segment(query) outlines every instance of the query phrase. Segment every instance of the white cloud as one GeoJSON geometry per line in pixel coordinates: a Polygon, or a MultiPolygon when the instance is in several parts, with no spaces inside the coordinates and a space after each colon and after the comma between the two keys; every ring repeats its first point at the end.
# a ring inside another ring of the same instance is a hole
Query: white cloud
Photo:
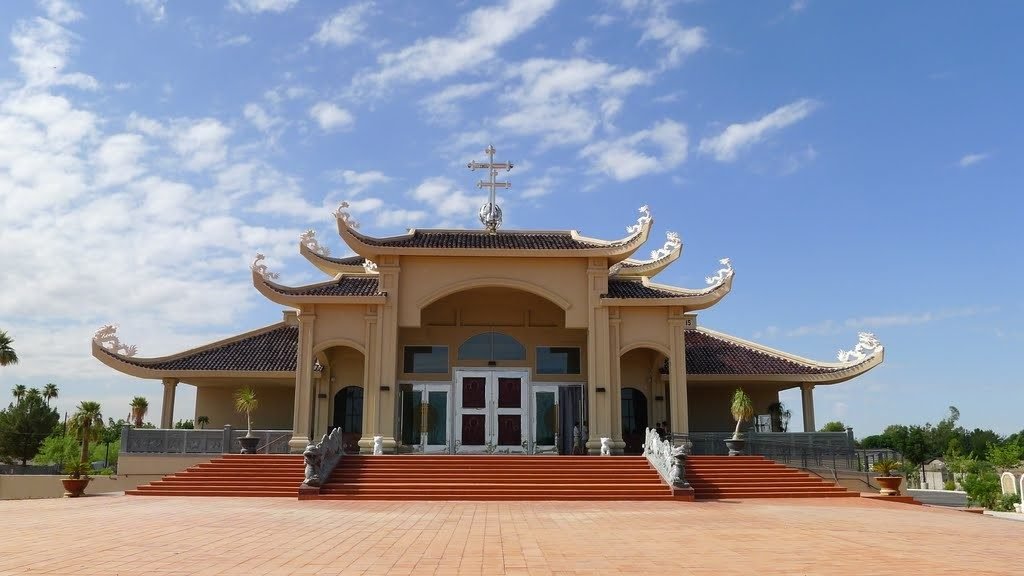
{"type": "Polygon", "coordinates": [[[648,173],[660,173],[670,171],[686,161],[688,149],[688,139],[685,125],[669,120],[662,120],[649,129],[639,131],[629,136],[615,140],[598,142],[584,148],[579,155],[591,160],[594,169],[620,181],[627,181],[648,173]]]}
{"type": "Polygon", "coordinates": [[[660,67],[664,69],[678,65],[684,58],[706,47],[708,43],[706,31],[700,27],[694,27],[686,28],[676,21],[668,17],[664,12],[657,10],[647,18],[644,24],[644,32],[641,38],[641,42],[652,41],[659,43],[666,52],[660,63],[660,67]]]}
{"type": "Polygon", "coordinates": [[[83,14],[75,8],[71,3],[66,0],[40,0],[39,4],[47,14],[47,18],[61,24],[65,24],[73,22],[81,18],[83,14]]]}
{"type": "Polygon", "coordinates": [[[170,136],[172,149],[176,152],[184,163],[185,168],[196,171],[208,169],[222,163],[226,156],[227,150],[226,141],[232,131],[215,118],[204,118],[197,120],[180,119],[172,123],[170,136]]]}
{"type": "Polygon", "coordinates": [[[454,122],[459,118],[458,110],[456,105],[459,101],[472,99],[492,90],[498,85],[494,82],[481,82],[450,85],[442,90],[423,99],[420,103],[430,116],[431,121],[454,122]]]}
{"type": "Polygon", "coordinates": [[[426,80],[435,81],[458,74],[472,67],[478,67],[494,58],[499,48],[518,37],[531,28],[554,7],[556,0],[505,0],[503,4],[475,9],[463,19],[456,33],[447,37],[433,37],[422,39],[399,51],[382,54],[378,59],[379,69],[374,72],[362,74],[356,78],[356,85],[383,88],[395,83],[412,83],[426,80]]]}
{"type": "Polygon", "coordinates": [[[817,150],[812,146],[808,144],[804,149],[786,156],[782,163],[781,170],[781,175],[788,175],[794,173],[806,165],[812,162],[817,158],[818,154],[817,150]]]}
{"type": "Polygon", "coordinates": [[[428,217],[428,213],[421,210],[396,209],[391,209],[381,210],[376,217],[376,225],[383,228],[408,227],[414,227],[428,217]]]}
{"type": "Polygon", "coordinates": [[[427,178],[410,193],[411,198],[429,205],[431,212],[439,216],[446,222],[464,220],[476,214],[480,206],[487,201],[487,195],[468,195],[460,189],[454,181],[443,177],[427,178]]]}
{"type": "Polygon", "coordinates": [[[323,23],[317,33],[313,36],[313,40],[322,45],[330,45],[341,47],[353,44],[362,37],[366,27],[365,18],[373,6],[371,2],[364,2],[351,5],[341,9],[332,15],[328,20],[323,23]]]}
{"type": "Polygon", "coordinates": [[[161,22],[166,18],[165,0],[127,0],[128,3],[136,6],[148,17],[155,22],[161,22]]]}
{"type": "Polygon", "coordinates": [[[719,135],[701,140],[699,147],[700,153],[712,155],[719,162],[733,162],[740,152],[763,140],[772,134],[804,119],[819,107],[819,102],[809,99],[802,99],[781,107],[757,120],[741,124],[731,124],[719,135]]]}
{"type": "Polygon", "coordinates": [[[244,107],[243,112],[244,117],[252,123],[256,128],[262,132],[267,132],[282,124],[283,120],[279,117],[269,114],[261,105],[254,103],[249,103],[244,107]]]}
{"type": "Polygon", "coordinates": [[[251,43],[251,38],[247,35],[242,34],[223,38],[217,42],[217,47],[234,47],[241,46],[251,43]]]}
{"type": "Polygon", "coordinates": [[[968,167],[978,163],[986,159],[990,156],[988,153],[974,153],[963,156],[958,162],[959,167],[968,167]]]}
{"type": "Polygon", "coordinates": [[[806,9],[806,8],[810,0],[792,0],[789,7],[790,11],[795,12],[801,12],[806,9]]]}
{"type": "Polygon", "coordinates": [[[138,177],[145,171],[145,167],[141,165],[140,160],[146,153],[147,147],[141,135],[129,133],[121,133],[109,137],[103,142],[95,153],[94,162],[97,168],[96,186],[100,187],[113,186],[124,184],[138,177]]]}
{"type": "Polygon", "coordinates": [[[332,178],[345,184],[347,193],[354,195],[358,195],[367,189],[373,186],[391,181],[391,178],[379,171],[373,171],[359,172],[352,170],[344,170],[332,174],[332,178]]]}
{"type": "Polygon", "coordinates": [[[314,119],[322,130],[329,132],[331,131],[342,130],[350,128],[354,122],[354,118],[350,112],[330,102],[322,101],[312,106],[309,111],[310,117],[314,119]]]}
{"type": "Polygon", "coordinates": [[[27,88],[36,89],[57,85],[66,85],[85,90],[95,90],[100,86],[92,76],[80,73],[67,74],[63,73],[72,49],[72,36],[68,30],[53,21],[41,18],[37,18],[31,21],[18,21],[10,38],[16,52],[12,58],[22,74],[27,88]]]}
{"type": "Polygon", "coordinates": [[[280,13],[288,10],[298,3],[298,0],[230,0],[229,5],[231,9],[241,13],[256,14],[267,12],[280,13]]]}
{"type": "Polygon", "coordinates": [[[857,330],[872,329],[891,327],[902,327],[927,324],[932,322],[990,314],[998,311],[999,307],[986,307],[970,306],[970,307],[913,313],[909,312],[875,316],[869,316],[849,318],[840,322],[828,320],[816,324],[800,326],[785,332],[785,336],[796,337],[811,335],[823,335],[850,332],[857,330]]]}

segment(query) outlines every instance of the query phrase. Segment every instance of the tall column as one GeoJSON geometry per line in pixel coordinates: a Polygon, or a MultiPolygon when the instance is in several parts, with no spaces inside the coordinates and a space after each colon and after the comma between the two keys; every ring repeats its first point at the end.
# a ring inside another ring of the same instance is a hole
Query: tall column
{"type": "Polygon", "coordinates": [[[165,429],[173,428],[174,421],[173,417],[176,387],[179,380],[175,378],[162,378],[163,388],[163,393],[161,417],[160,423],[160,428],[165,429]]]}
{"type": "Polygon", "coordinates": [[[364,320],[364,339],[365,345],[363,395],[363,418],[362,427],[363,433],[358,443],[360,453],[371,454],[373,446],[373,436],[378,428],[379,386],[379,374],[381,363],[380,358],[379,307],[375,305],[368,305],[364,320]]]}
{"type": "Polygon", "coordinates": [[[618,308],[612,308],[608,311],[610,315],[609,352],[609,380],[610,384],[609,391],[611,426],[612,450],[613,454],[623,454],[625,443],[622,438],[621,367],[621,357],[619,352],[621,348],[621,321],[618,308]]]}
{"type": "Polygon", "coordinates": [[[608,262],[606,258],[591,258],[588,265],[589,310],[588,343],[588,428],[589,438],[586,446],[589,454],[599,454],[601,446],[600,437],[612,437],[611,407],[616,398],[611,398],[612,391],[610,379],[609,360],[610,343],[609,330],[609,309],[601,305],[600,297],[608,291],[608,262]]]}
{"type": "Polygon", "coordinates": [[[297,363],[294,402],[292,438],[289,442],[289,450],[293,453],[301,453],[309,443],[312,423],[312,399],[313,347],[315,314],[304,309],[299,314],[299,332],[297,346],[297,363]]]}
{"type": "Polygon", "coordinates": [[[802,410],[803,414],[804,432],[812,432],[816,431],[814,418],[813,391],[814,385],[809,383],[802,383],[801,388],[802,410]]]}
{"type": "Polygon", "coordinates": [[[398,255],[383,255],[378,263],[379,285],[381,291],[387,293],[387,298],[381,309],[379,328],[380,332],[380,358],[378,415],[379,421],[376,434],[383,436],[382,447],[385,453],[393,453],[397,445],[395,439],[395,413],[397,408],[398,332],[398,300],[400,265],[398,255]]]}
{"type": "Polygon", "coordinates": [[[670,433],[689,433],[688,412],[688,403],[685,340],[685,329],[686,319],[682,314],[682,310],[670,310],[668,323],[669,331],[670,354],[669,363],[669,399],[671,403],[671,416],[670,433]]]}

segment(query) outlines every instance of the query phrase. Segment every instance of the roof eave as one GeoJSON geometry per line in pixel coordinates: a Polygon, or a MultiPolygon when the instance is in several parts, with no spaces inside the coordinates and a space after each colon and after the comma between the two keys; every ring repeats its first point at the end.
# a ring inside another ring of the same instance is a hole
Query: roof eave
{"type": "Polygon", "coordinates": [[[387,294],[350,296],[328,295],[291,295],[277,291],[272,286],[277,286],[284,290],[298,290],[311,288],[337,281],[340,275],[335,276],[332,280],[305,286],[293,287],[275,283],[265,278],[254,270],[252,274],[254,288],[268,299],[276,303],[297,308],[303,303],[334,303],[357,304],[384,304],[387,300],[387,294]]]}
{"type": "Polygon", "coordinates": [[[665,291],[678,291],[680,296],[674,297],[644,298],[601,298],[600,302],[602,306],[682,306],[689,311],[705,309],[715,305],[731,291],[734,275],[730,275],[722,283],[703,293],[690,294],[670,286],[653,284],[649,282],[648,277],[643,277],[642,281],[645,286],[665,291]]]}
{"type": "Polygon", "coordinates": [[[165,357],[155,358],[132,358],[130,362],[124,358],[104,348],[94,341],[91,350],[92,356],[109,367],[124,374],[140,378],[149,379],[175,378],[182,380],[195,378],[232,377],[262,379],[277,379],[283,377],[294,376],[294,371],[248,371],[226,370],[173,370],[159,369],[134,363],[158,363],[176,359],[182,356],[196,353],[196,351],[189,351],[165,357]]]}
{"type": "Polygon", "coordinates": [[[679,258],[682,252],[682,244],[679,244],[667,255],[659,259],[646,261],[638,262],[632,267],[628,268],[620,268],[613,273],[612,276],[625,278],[632,277],[653,277],[662,271],[679,258]]]}
{"type": "Polygon", "coordinates": [[[334,276],[340,273],[364,273],[364,266],[340,264],[329,259],[308,248],[303,242],[299,242],[299,250],[300,254],[321,271],[331,276],[334,276]]]}

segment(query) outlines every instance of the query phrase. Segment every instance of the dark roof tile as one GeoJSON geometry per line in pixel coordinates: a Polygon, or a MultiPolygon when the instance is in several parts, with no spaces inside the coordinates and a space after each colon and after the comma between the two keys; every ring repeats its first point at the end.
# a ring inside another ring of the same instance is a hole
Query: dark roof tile
{"type": "Polygon", "coordinates": [[[703,295],[716,287],[712,287],[706,290],[683,294],[646,286],[641,281],[637,280],[615,279],[609,279],[609,292],[601,296],[605,298],[638,299],[649,299],[672,298],[703,295]]]}
{"type": "Polygon", "coordinates": [[[685,331],[686,361],[688,374],[712,375],[726,375],[811,374],[817,374],[835,372],[844,368],[826,368],[810,365],[750,348],[737,342],[715,336],[697,329],[685,331]]]}
{"type": "Polygon", "coordinates": [[[270,288],[279,293],[294,296],[371,296],[382,295],[378,290],[379,280],[376,276],[343,276],[340,280],[328,283],[311,286],[294,288],[268,284],[270,288]]]}
{"type": "Polygon", "coordinates": [[[157,370],[225,371],[274,371],[294,372],[296,368],[298,331],[298,326],[280,325],[279,327],[232,342],[172,359],[153,361],[115,356],[119,360],[141,367],[157,370]]]}
{"type": "Polygon", "coordinates": [[[383,239],[368,237],[361,238],[365,243],[372,246],[403,248],[454,249],[505,249],[528,250],[574,250],[604,248],[618,244],[607,245],[579,240],[566,231],[540,232],[502,231],[492,234],[485,230],[452,231],[448,230],[417,230],[410,236],[383,239]]]}

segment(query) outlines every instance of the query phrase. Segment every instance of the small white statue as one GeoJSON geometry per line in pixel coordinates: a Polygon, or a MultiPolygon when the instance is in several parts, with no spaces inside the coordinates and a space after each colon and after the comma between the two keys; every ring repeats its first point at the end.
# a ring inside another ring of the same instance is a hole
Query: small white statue
{"type": "Polygon", "coordinates": [[[601,456],[611,456],[611,438],[603,437],[599,439],[601,443],[600,452],[601,456]]]}
{"type": "Polygon", "coordinates": [[[383,436],[373,436],[373,455],[383,455],[383,436]]]}

